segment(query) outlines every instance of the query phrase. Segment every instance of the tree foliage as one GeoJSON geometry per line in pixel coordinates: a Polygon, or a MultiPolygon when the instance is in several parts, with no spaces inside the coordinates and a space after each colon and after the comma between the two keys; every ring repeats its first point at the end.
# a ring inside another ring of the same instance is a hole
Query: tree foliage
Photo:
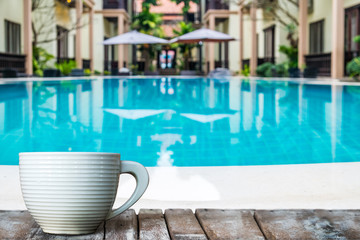
{"type": "Polygon", "coordinates": [[[140,32],[160,37],[163,35],[163,31],[161,27],[162,21],[162,15],[160,14],[155,13],[151,13],[149,8],[145,7],[139,14],[133,17],[132,29],[138,30],[140,32]]]}
{"type": "Polygon", "coordinates": [[[172,2],[176,2],[177,5],[183,3],[184,5],[182,9],[184,15],[185,15],[189,12],[190,8],[190,2],[192,2],[196,4],[199,4],[199,0],[171,0],[172,2]]]}
{"type": "MultiPolygon", "coordinates": [[[[162,15],[160,14],[150,12],[151,5],[157,5],[157,0],[145,0],[142,4],[142,11],[137,14],[138,15],[133,16],[131,28],[133,29],[146,34],[152,35],[158,37],[163,37],[164,35],[163,30],[161,26],[162,22],[162,15]]],[[[142,56],[145,60],[145,70],[149,70],[152,66],[151,64],[152,60],[155,56],[156,49],[157,51],[159,46],[149,45],[141,45],[140,49],[142,53],[142,56]]]]}
{"type": "MultiPolygon", "coordinates": [[[[182,54],[184,61],[184,65],[185,69],[188,69],[189,67],[189,60],[191,56],[191,51],[195,46],[195,44],[178,44],[174,44],[175,46],[173,47],[177,47],[176,45],[180,48],[180,53],[182,54]]],[[[185,34],[189,33],[195,30],[195,28],[193,28],[192,23],[187,23],[183,21],[180,21],[178,27],[179,25],[179,30],[173,29],[173,32],[176,37],[181,36],[185,34]]]]}
{"type": "Polygon", "coordinates": [[[272,20],[280,23],[288,32],[287,39],[289,42],[291,47],[296,48],[298,44],[298,40],[297,33],[299,24],[297,15],[299,6],[297,0],[277,0],[273,1],[267,0],[255,0],[257,1],[252,0],[248,1],[244,0],[237,0],[237,5],[243,5],[245,9],[249,9],[253,3],[258,9],[262,9],[265,16],[266,16],[266,20],[272,20]]]}
{"type": "Polygon", "coordinates": [[[360,35],[356,36],[355,36],[353,40],[355,43],[360,43],[360,35]]]}
{"type": "Polygon", "coordinates": [[[46,51],[46,50],[40,47],[34,47],[33,50],[33,71],[35,75],[39,76],[43,76],[43,70],[50,67],[49,63],[53,58],[54,60],[54,56],[46,51]]]}
{"type": "Polygon", "coordinates": [[[32,24],[33,46],[35,47],[43,43],[48,43],[62,38],[67,35],[70,31],[76,30],[75,29],[84,27],[87,24],[77,25],[80,19],[76,19],[72,24],[68,25],[66,29],[60,35],[54,34],[54,27],[56,24],[56,18],[54,9],[56,8],[56,4],[61,4],[55,1],[41,0],[31,0],[32,6],[31,4],[32,16],[32,24]]]}

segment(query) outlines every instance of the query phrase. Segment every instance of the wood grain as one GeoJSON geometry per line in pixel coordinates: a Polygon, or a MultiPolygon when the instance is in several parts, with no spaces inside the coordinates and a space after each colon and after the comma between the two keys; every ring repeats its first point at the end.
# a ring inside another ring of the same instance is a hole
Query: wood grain
{"type": "Polygon", "coordinates": [[[0,211],[0,239],[25,239],[31,230],[32,227],[35,223],[34,219],[31,216],[27,211],[0,211]]]}
{"type": "Polygon", "coordinates": [[[264,238],[255,220],[251,211],[247,210],[231,210],[209,209],[196,209],[196,215],[208,238],[212,240],[218,239],[219,240],[233,239],[256,240],[263,240],[264,238]]]}
{"type": "Polygon", "coordinates": [[[207,238],[198,221],[193,213],[190,209],[166,209],[165,212],[165,217],[168,227],[170,233],[171,239],[176,240],[189,239],[193,239],[202,240],[207,238]]]}
{"type": "Polygon", "coordinates": [[[139,212],[138,218],[139,222],[139,239],[142,240],[151,240],[155,239],[160,240],[169,240],[170,236],[168,232],[164,216],[161,209],[141,209],[139,212]]]}
{"type": "Polygon", "coordinates": [[[107,239],[112,239],[125,240],[138,239],[138,223],[136,214],[134,210],[130,209],[131,210],[127,210],[121,214],[107,221],[106,220],[105,231],[106,232],[105,237],[107,239]]]}
{"type": "Polygon", "coordinates": [[[261,211],[259,210],[255,212],[255,217],[266,238],[271,240],[276,239],[355,239],[360,239],[360,210],[283,210],[261,211]]]}

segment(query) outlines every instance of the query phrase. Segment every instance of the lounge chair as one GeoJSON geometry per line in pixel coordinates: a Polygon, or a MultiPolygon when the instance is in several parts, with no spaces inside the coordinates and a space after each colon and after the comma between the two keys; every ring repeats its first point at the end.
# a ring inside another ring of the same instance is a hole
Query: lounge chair
{"type": "Polygon", "coordinates": [[[70,76],[80,76],[78,77],[84,76],[84,70],[82,69],[72,69],[71,72],[70,76]]]}
{"type": "Polygon", "coordinates": [[[43,72],[43,77],[61,77],[61,73],[59,69],[45,69],[43,72]]]}
{"type": "Polygon", "coordinates": [[[192,70],[182,70],[181,72],[180,70],[180,75],[183,76],[194,76],[198,75],[197,72],[198,71],[192,70]]]}
{"type": "Polygon", "coordinates": [[[227,77],[232,76],[231,71],[229,69],[223,68],[216,68],[215,70],[211,71],[208,75],[208,77],[213,78],[223,77],[227,77]]]}
{"type": "Polygon", "coordinates": [[[289,77],[292,78],[299,78],[300,76],[300,72],[299,68],[289,68],[288,71],[289,77]]]}
{"type": "Polygon", "coordinates": [[[159,72],[157,71],[144,71],[144,75],[147,76],[154,76],[159,75],[159,72]]]}
{"type": "Polygon", "coordinates": [[[2,73],[3,78],[17,78],[18,76],[18,71],[16,69],[8,68],[9,69],[4,69],[2,73]]]}
{"type": "Polygon", "coordinates": [[[308,67],[304,69],[303,76],[305,78],[317,78],[318,73],[318,69],[313,67],[308,67]]]}

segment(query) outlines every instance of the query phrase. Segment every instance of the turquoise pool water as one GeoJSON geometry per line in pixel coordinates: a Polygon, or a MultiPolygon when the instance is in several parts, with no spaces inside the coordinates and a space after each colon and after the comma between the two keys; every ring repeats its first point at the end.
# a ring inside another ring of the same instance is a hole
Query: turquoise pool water
{"type": "Polygon", "coordinates": [[[18,165],[18,152],[33,151],[63,151],[116,152],[121,153],[122,159],[138,161],[146,166],[214,166],[259,165],[346,162],[360,161],[360,87],[354,86],[299,84],[294,82],[256,81],[238,79],[224,80],[214,80],[201,78],[107,79],[100,78],[93,80],[82,80],[14,83],[0,85],[0,165],[18,165]]]}

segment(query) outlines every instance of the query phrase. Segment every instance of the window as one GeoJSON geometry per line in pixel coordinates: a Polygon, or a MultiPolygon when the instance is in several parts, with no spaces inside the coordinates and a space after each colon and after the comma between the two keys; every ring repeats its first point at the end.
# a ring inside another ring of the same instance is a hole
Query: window
{"type": "Polygon", "coordinates": [[[360,34],[360,22],[359,24],[360,18],[360,5],[355,7],[354,7],[345,11],[345,50],[349,52],[350,51],[356,51],[360,50],[359,44],[358,44],[353,41],[354,37],[360,34]]]}
{"type": "Polygon", "coordinates": [[[57,29],[57,57],[60,58],[67,58],[68,56],[68,30],[62,27],[58,26],[56,27],[57,29]]]}
{"type": "Polygon", "coordinates": [[[16,23],[5,20],[5,48],[6,52],[10,53],[19,54],[21,53],[21,25],[16,23]]]}
{"type": "Polygon", "coordinates": [[[310,36],[309,41],[310,39],[309,50],[310,54],[314,54],[323,53],[324,43],[324,20],[320,20],[322,21],[315,22],[310,24],[310,36]]]}
{"type": "Polygon", "coordinates": [[[273,60],[275,53],[274,55],[275,45],[275,26],[272,26],[264,30],[264,45],[265,43],[264,50],[264,58],[271,62],[275,61],[273,60]]]}

